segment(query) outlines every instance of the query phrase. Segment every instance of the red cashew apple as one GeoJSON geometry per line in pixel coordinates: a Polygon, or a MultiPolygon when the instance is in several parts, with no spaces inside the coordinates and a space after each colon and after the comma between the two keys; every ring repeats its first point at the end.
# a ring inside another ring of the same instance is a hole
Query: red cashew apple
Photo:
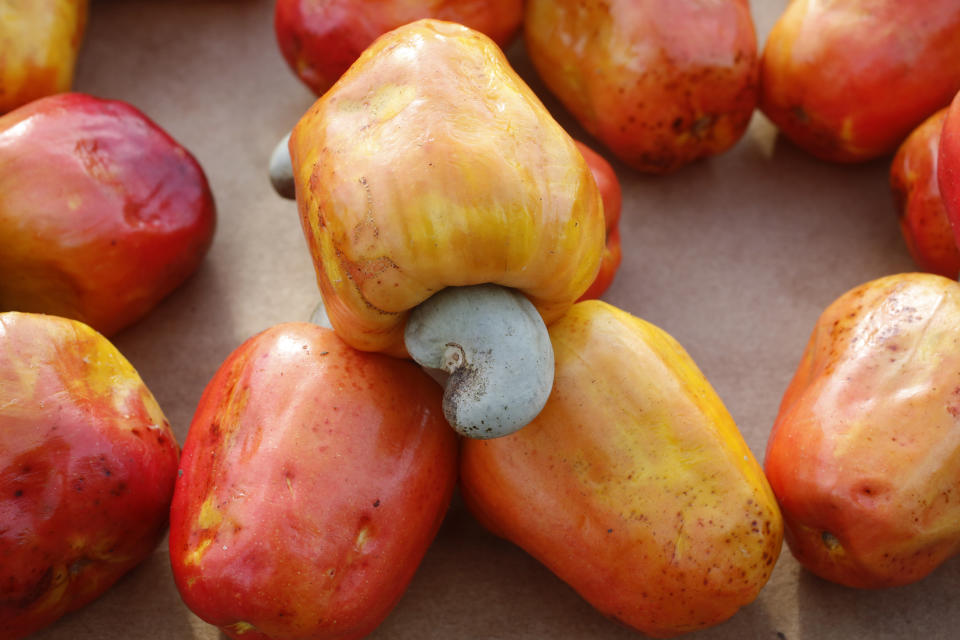
{"type": "Polygon", "coordinates": [[[937,174],[939,143],[947,110],[942,109],[928,119],[912,132],[900,147],[891,164],[890,180],[902,233],[909,251],[918,266],[923,270],[956,279],[960,271],[960,251],[938,185],[937,174]]]}
{"type": "Polygon", "coordinates": [[[938,183],[946,210],[954,230],[955,237],[960,245],[960,93],[958,93],[951,104],[941,132],[938,168],[938,183]]]}
{"type": "Polygon", "coordinates": [[[152,552],[165,532],[180,450],[157,402],[131,365],[106,338],[80,322],[46,315],[8,312],[0,314],[0,621],[0,637],[9,640],[27,636],[96,598],[152,552]]]}
{"type": "Polygon", "coordinates": [[[108,336],[140,319],[198,268],[212,241],[215,225],[215,204],[203,170],[190,153],[137,109],[123,102],[104,100],[73,92],[42,98],[0,117],[0,274],[0,310],[39,312],[79,319],[108,336]]]}
{"type": "Polygon", "coordinates": [[[189,609],[234,639],[359,639],[379,625],[400,598],[445,515],[457,477],[457,438],[443,418],[440,387],[412,362],[351,349],[330,330],[310,323],[290,323],[275,326],[246,341],[229,356],[205,389],[186,440],[171,511],[170,554],[176,584],[189,609]]]}
{"type": "Polygon", "coordinates": [[[523,0],[276,0],[274,24],[276,36],[281,53],[295,74],[317,95],[323,94],[377,37],[395,28],[422,18],[431,18],[463,24],[487,35],[503,48],[510,43],[521,25],[523,0]]]}
{"type": "Polygon", "coordinates": [[[622,260],[622,253],[619,229],[619,222],[622,206],[622,190],[616,174],[609,162],[602,156],[580,141],[574,141],[586,161],[600,192],[603,206],[606,234],[606,244],[601,260],[600,268],[593,282],[577,301],[599,298],[611,285],[622,260]]]}
{"type": "Polygon", "coordinates": [[[894,152],[907,135],[925,119],[947,104],[960,87],[960,4],[955,0],[835,0],[828,2],[793,0],[769,33],[761,59],[760,108],[792,142],[820,159],[837,162],[860,162],[894,152]]]}

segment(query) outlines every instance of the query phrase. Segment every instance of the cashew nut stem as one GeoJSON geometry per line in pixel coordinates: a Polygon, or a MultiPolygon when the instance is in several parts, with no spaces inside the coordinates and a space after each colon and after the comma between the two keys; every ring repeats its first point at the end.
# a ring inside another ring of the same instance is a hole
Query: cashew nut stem
{"type": "Polygon", "coordinates": [[[405,345],[411,357],[427,370],[439,370],[449,374],[444,390],[443,409],[446,419],[457,432],[468,437],[484,439],[508,435],[529,423],[545,405],[553,384],[554,360],[549,335],[541,317],[533,305],[520,292],[496,285],[485,284],[465,287],[450,287],[442,290],[411,310],[405,330],[405,345]]]}
{"type": "Polygon", "coordinates": [[[295,199],[295,184],[291,160],[288,145],[291,133],[287,133],[277,144],[271,155],[269,165],[269,175],[271,183],[276,193],[286,199],[295,199]]]}

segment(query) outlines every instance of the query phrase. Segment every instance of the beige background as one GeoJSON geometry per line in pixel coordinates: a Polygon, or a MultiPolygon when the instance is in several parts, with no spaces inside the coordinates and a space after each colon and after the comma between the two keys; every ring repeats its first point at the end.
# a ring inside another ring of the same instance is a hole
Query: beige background
{"type": "MultiPolygon", "coordinates": [[[[761,459],[778,404],[817,316],[840,293],[868,279],[914,268],[900,237],[887,181],[888,159],[859,166],[833,166],[816,161],[776,137],[772,125],[757,115],[744,139],[731,152],[665,177],[648,177],[615,164],[624,188],[623,235],[624,263],[605,299],[668,330],[689,350],[726,403],[756,456],[761,459]]],[[[143,321],[114,338],[157,396],[182,444],[203,387],[229,352],[256,332],[283,321],[307,318],[318,294],[294,204],[274,196],[264,171],[272,147],[314,100],[281,60],[272,29],[273,0],[95,0],[75,84],[76,90],[128,101],[143,110],[197,156],[212,183],[220,215],[214,247],[198,274],[143,321]]],[[[457,500],[403,600],[373,637],[385,639],[600,639],[641,637],[599,616],[569,588],[523,552],[483,531],[457,500]]],[[[960,628],[960,561],[950,562],[920,584],[881,592],[860,592],[832,585],[803,572],[785,549],[771,580],[757,601],[720,626],[687,636],[700,639],[949,638],[960,628]]],[[[43,640],[219,638],[218,631],[192,615],[181,602],[172,580],[164,545],[151,558],[96,602],[35,636],[43,640]]],[[[590,141],[549,97],[533,74],[519,41],[509,51],[511,60],[573,135],[590,141]]],[[[763,41],[787,0],[753,0],[758,37],[763,41]]]]}

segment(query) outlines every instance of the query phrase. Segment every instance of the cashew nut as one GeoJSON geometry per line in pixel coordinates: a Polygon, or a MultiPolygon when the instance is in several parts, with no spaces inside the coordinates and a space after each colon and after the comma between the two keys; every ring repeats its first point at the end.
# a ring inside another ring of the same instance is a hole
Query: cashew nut
{"type": "Polygon", "coordinates": [[[333,328],[328,316],[324,305],[322,299],[318,301],[318,302],[310,316],[309,322],[332,330],[333,328]]]}
{"type": "Polygon", "coordinates": [[[449,287],[438,292],[411,311],[405,329],[405,345],[410,356],[427,370],[440,370],[448,374],[443,399],[443,409],[446,419],[457,432],[468,437],[484,439],[508,435],[529,423],[543,409],[552,388],[554,369],[553,352],[546,326],[534,306],[519,292],[496,285],[487,284],[464,287],[449,287]]]}
{"type": "Polygon", "coordinates": [[[271,155],[269,165],[269,176],[272,185],[277,194],[286,199],[295,199],[295,184],[291,159],[288,146],[291,133],[287,133],[277,144],[271,155]]]}

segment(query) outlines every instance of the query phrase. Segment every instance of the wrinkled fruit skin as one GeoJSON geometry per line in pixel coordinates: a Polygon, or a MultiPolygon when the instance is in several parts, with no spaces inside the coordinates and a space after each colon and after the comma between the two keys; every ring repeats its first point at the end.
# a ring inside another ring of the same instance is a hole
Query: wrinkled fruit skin
{"type": "Polygon", "coordinates": [[[960,86],[960,5],[954,0],[928,0],[921,2],[903,2],[899,0],[836,0],[829,2],[797,0],[790,3],[768,36],[761,60],[760,108],[793,143],[822,160],[837,162],[858,162],[893,153],[909,133],[934,112],[948,104],[960,86]]]}
{"type": "Polygon", "coordinates": [[[489,441],[464,440],[461,456],[461,490],[470,509],[486,527],[530,552],[604,614],[654,637],[667,637],[717,624],[754,599],[768,579],[782,546],[782,521],[773,496],[761,470],[719,398],[681,346],[662,330],[598,300],[579,303],[549,329],[557,362],[553,394],[537,418],[515,434],[489,441]]]}
{"type": "Polygon", "coordinates": [[[0,106],[0,115],[39,98],[69,90],[73,81],[75,65],[84,34],[88,15],[88,0],[28,0],[28,1],[0,3],[0,106]]]}
{"type": "Polygon", "coordinates": [[[938,167],[938,183],[942,198],[958,244],[960,246],[960,93],[958,93],[951,104],[944,122],[940,140],[938,167]]]}
{"type": "Polygon", "coordinates": [[[846,293],[828,307],[818,321],[798,369],[785,394],[767,447],[765,469],[785,516],[788,546],[801,564],[821,577],[852,587],[875,588],[903,585],[919,580],[960,549],[960,361],[960,283],[929,273],[893,275],[866,283],[846,293]]]}
{"type": "Polygon", "coordinates": [[[900,227],[908,249],[920,269],[955,279],[960,275],[960,251],[938,187],[937,169],[940,138],[947,110],[942,109],[928,119],[912,132],[900,147],[892,162],[890,172],[890,182],[899,217],[900,227]]]}
{"type": "Polygon", "coordinates": [[[47,313],[77,319],[108,336],[140,319],[198,268],[212,241],[215,224],[215,205],[205,174],[192,156],[161,129],[130,105],[72,92],[37,100],[0,118],[0,274],[0,309],[47,313]]]}
{"type": "Polygon", "coordinates": [[[328,90],[375,39],[388,31],[419,19],[430,18],[459,23],[488,35],[502,48],[506,48],[519,29],[523,11],[522,0],[276,0],[274,24],[276,38],[282,55],[295,74],[318,96],[328,90]]]}
{"type": "Polygon", "coordinates": [[[735,144],[745,131],[756,104],[758,61],[756,35],[747,0],[722,0],[709,3],[666,0],[529,0],[526,5],[524,28],[526,46],[534,66],[546,84],[584,128],[626,164],[638,170],[657,174],[671,172],[697,159],[721,153],[735,144]]]}
{"type": "Polygon", "coordinates": [[[434,20],[419,20],[380,37],[330,90],[315,103],[295,126],[289,143],[302,225],[317,271],[318,283],[331,322],[339,336],[358,349],[404,355],[403,332],[409,310],[444,287],[491,283],[517,289],[533,303],[547,324],[560,317],[595,280],[604,249],[604,213],[597,185],[576,145],[509,65],[499,48],[486,36],[462,26],[434,20]]]}
{"type": "Polygon", "coordinates": [[[351,349],[326,328],[304,322],[278,325],[246,341],[228,357],[204,391],[186,440],[171,513],[170,552],[175,582],[185,602],[195,613],[233,638],[307,640],[360,638],[373,631],[398,601],[443,520],[456,481],[457,439],[444,420],[440,404],[441,389],[413,363],[351,349]]]}
{"type": "Polygon", "coordinates": [[[599,298],[609,287],[613,281],[622,259],[622,252],[619,226],[622,204],[622,190],[615,171],[605,158],[581,142],[575,141],[589,168],[597,184],[602,200],[605,221],[606,243],[599,270],[593,282],[587,290],[577,301],[599,298]]]}
{"type": "Polygon", "coordinates": [[[163,413],[135,370],[107,339],[80,322],[51,316],[9,312],[0,314],[0,621],[0,638],[10,640],[31,634],[98,597],[120,578],[152,553],[165,531],[180,451],[163,413]]]}

